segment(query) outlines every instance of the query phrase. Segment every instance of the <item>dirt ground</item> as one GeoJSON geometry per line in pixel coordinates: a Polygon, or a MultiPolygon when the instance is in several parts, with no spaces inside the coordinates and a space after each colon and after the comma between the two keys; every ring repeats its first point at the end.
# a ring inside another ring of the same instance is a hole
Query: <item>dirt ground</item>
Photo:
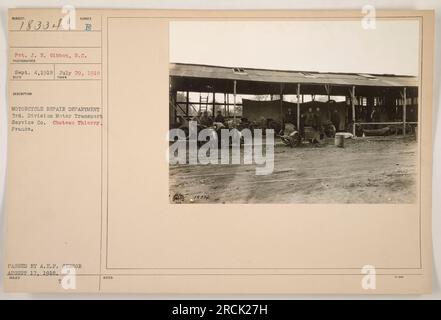
{"type": "Polygon", "coordinates": [[[307,143],[297,148],[290,148],[278,142],[275,147],[274,170],[272,174],[260,176],[255,174],[255,165],[169,165],[170,185],[170,201],[186,203],[412,203],[416,201],[417,183],[417,143],[414,136],[387,136],[346,139],[344,148],[335,147],[333,139],[328,139],[316,147],[307,143]]]}

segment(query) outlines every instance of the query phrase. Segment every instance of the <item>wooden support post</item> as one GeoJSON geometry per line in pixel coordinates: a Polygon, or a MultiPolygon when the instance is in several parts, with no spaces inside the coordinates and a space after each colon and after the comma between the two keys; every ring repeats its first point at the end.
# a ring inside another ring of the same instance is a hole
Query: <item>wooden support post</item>
{"type": "Polygon", "coordinates": [[[352,86],[351,95],[351,102],[352,112],[353,130],[353,135],[355,138],[356,134],[356,126],[355,105],[355,86],[352,86]]]}
{"type": "Polygon", "coordinates": [[[186,115],[188,121],[189,115],[189,91],[186,91],[186,115]]]}
{"type": "Polygon", "coordinates": [[[328,100],[328,102],[330,101],[331,89],[331,85],[327,84],[324,85],[328,100]]]}
{"type": "Polygon", "coordinates": [[[284,117],[283,112],[283,83],[280,83],[280,90],[279,94],[280,102],[280,112],[281,120],[282,122],[284,117]]]}
{"type": "Polygon", "coordinates": [[[403,92],[403,136],[407,135],[406,134],[406,118],[407,100],[407,96],[406,87],[404,87],[403,92]]]}
{"type": "Polygon", "coordinates": [[[331,85],[327,84],[325,84],[325,90],[327,94],[327,114],[329,119],[331,119],[330,105],[331,95],[330,96],[331,92],[331,85]]]}
{"type": "Polygon", "coordinates": [[[233,104],[234,108],[233,111],[234,127],[236,123],[236,100],[237,84],[237,80],[234,80],[233,97],[233,104]]]}
{"type": "MultiPolygon", "coordinates": [[[[300,132],[300,83],[298,83],[297,86],[297,131],[300,132]]],[[[303,94],[302,96],[302,103],[303,101],[303,94]]]]}
{"type": "Polygon", "coordinates": [[[213,92],[213,96],[212,107],[212,116],[213,120],[215,116],[215,105],[216,107],[215,100],[215,92],[213,92]]]}
{"type": "Polygon", "coordinates": [[[171,109],[172,113],[171,117],[172,119],[172,123],[174,126],[177,122],[177,91],[173,89],[172,90],[171,95],[170,95],[172,110],[171,109]]]}
{"type": "Polygon", "coordinates": [[[224,110],[223,114],[226,118],[227,114],[227,101],[226,99],[227,95],[228,94],[224,93],[224,110]]]}

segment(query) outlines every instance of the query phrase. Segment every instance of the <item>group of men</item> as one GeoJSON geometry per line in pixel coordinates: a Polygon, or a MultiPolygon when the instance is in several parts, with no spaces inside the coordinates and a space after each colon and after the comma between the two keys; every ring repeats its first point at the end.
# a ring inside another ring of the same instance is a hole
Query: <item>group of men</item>
{"type": "MultiPolygon", "coordinates": [[[[307,111],[301,114],[300,119],[300,131],[303,135],[305,127],[310,127],[317,131],[321,131],[322,124],[320,112],[320,108],[316,108],[314,111],[312,107],[309,107],[307,111]]],[[[197,122],[199,126],[208,127],[212,126],[216,123],[221,123],[225,125],[226,120],[221,111],[219,110],[214,118],[210,115],[208,111],[199,112],[192,120],[197,122]]],[[[297,117],[292,111],[289,107],[284,117],[282,127],[286,124],[289,123],[297,126],[297,117]]],[[[337,110],[333,110],[331,114],[331,122],[338,130],[339,126],[340,118],[337,110]]]]}
{"type": "MultiPolygon", "coordinates": [[[[311,106],[306,112],[301,114],[300,119],[300,131],[303,132],[304,127],[313,127],[316,131],[320,129],[322,124],[321,121],[320,108],[316,108],[315,113],[311,106]]],[[[289,123],[297,125],[297,119],[296,115],[292,112],[291,108],[288,108],[287,112],[284,118],[284,124],[289,123]]],[[[340,126],[340,116],[337,109],[334,109],[331,114],[331,121],[334,126],[338,130],[340,126]]]]}
{"type": "Polygon", "coordinates": [[[213,117],[209,115],[208,111],[203,111],[205,112],[199,112],[196,116],[192,118],[192,120],[197,122],[198,124],[199,125],[207,127],[212,126],[215,122],[224,124],[225,120],[224,116],[223,116],[221,111],[218,111],[216,117],[215,116],[213,120],[213,117]]]}
{"type": "MultiPolygon", "coordinates": [[[[313,108],[311,107],[309,108],[308,108],[307,112],[301,114],[300,117],[300,131],[302,132],[304,127],[311,127],[317,130],[320,128],[321,123],[319,111],[319,108],[317,108],[317,112],[313,112],[313,108]]],[[[297,120],[296,115],[292,112],[291,108],[288,108],[287,113],[284,118],[284,124],[289,123],[296,125],[297,124],[297,120]]]]}

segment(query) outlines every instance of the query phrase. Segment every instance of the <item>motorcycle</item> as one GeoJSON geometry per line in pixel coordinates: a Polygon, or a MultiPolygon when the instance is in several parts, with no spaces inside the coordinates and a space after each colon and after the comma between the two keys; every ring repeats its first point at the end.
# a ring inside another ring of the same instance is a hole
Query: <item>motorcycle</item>
{"type": "Polygon", "coordinates": [[[284,144],[290,147],[295,147],[299,146],[301,142],[301,138],[300,133],[292,123],[286,123],[284,127],[284,129],[279,132],[279,136],[284,144]]]}
{"type": "Polygon", "coordinates": [[[297,147],[301,144],[302,140],[308,141],[311,143],[318,143],[324,136],[329,137],[334,137],[336,132],[335,126],[331,123],[326,123],[318,129],[311,126],[305,126],[302,133],[298,130],[297,130],[296,126],[291,123],[286,123],[283,130],[279,131],[279,136],[284,144],[290,147],[297,147]]]}

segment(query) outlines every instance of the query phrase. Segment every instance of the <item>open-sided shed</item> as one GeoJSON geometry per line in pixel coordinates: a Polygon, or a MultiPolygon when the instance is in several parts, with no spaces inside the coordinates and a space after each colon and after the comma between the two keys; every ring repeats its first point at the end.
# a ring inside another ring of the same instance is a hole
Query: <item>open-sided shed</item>
{"type": "Polygon", "coordinates": [[[407,108],[411,106],[417,109],[418,101],[418,78],[413,76],[345,73],[332,73],[301,71],[273,70],[246,68],[238,68],[190,64],[172,63],[170,67],[170,88],[171,122],[175,123],[179,107],[186,117],[190,117],[190,105],[198,105],[199,109],[208,105],[208,101],[190,102],[189,92],[207,92],[213,95],[211,102],[213,114],[217,105],[224,105],[228,110],[231,105],[234,113],[227,116],[236,117],[236,95],[242,94],[249,95],[277,95],[280,102],[280,113],[283,114],[283,95],[295,95],[297,108],[296,112],[298,128],[300,125],[300,106],[305,95],[345,96],[351,119],[354,135],[356,127],[376,123],[367,121],[362,118],[358,107],[364,107],[369,110],[377,106],[382,106],[388,108],[402,108],[400,115],[401,119],[387,122],[383,121],[379,124],[403,124],[403,134],[406,134],[405,125],[410,123],[407,119],[407,108]],[[183,108],[177,101],[177,92],[187,93],[183,108]],[[224,94],[226,98],[220,103],[216,102],[215,94],[224,94]],[[230,102],[229,96],[233,96],[230,102]]]}

